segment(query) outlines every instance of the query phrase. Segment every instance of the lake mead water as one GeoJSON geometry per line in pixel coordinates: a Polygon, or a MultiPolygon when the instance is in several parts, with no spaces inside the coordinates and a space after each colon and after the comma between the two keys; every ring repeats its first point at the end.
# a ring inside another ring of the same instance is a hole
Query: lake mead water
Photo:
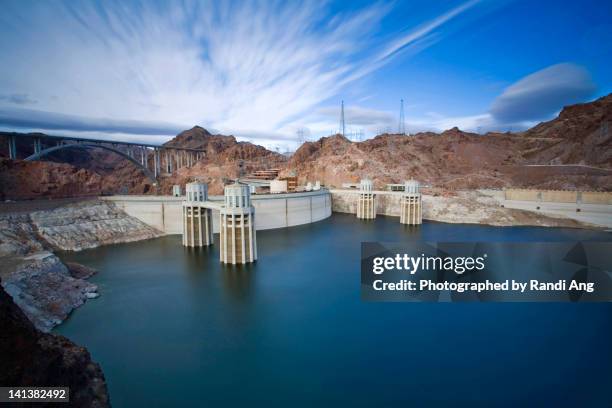
{"type": "Polygon", "coordinates": [[[367,303],[360,300],[360,242],[420,239],[435,241],[509,241],[611,240],[610,233],[581,230],[520,227],[505,228],[427,223],[414,230],[401,225],[397,218],[378,217],[374,222],[357,221],[353,215],[335,214],[327,220],[295,228],[258,232],[259,261],[247,267],[223,267],[218,260],[218,246],[198,251],[183,249],[179,235],[61,255],[63,259],[90,265],[100,272],[90,280],[99,285],[100,297],[85,304],[55,330],[87,348],[104,369],[113,406],[209,406],[269,403],[297,406],[328,405],[430,405],[489,406],[482,401],[493,400],[504,406],[524,405],[525,401],[539,406],[605,406],[612,382],[612,304],[528,303],[367,303]]]}

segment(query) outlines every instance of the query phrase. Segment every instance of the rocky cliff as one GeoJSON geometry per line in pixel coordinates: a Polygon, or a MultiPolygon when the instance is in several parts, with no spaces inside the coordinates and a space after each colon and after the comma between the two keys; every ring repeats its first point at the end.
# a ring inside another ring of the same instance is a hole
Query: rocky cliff
{"type": "MultiPolygon", "coordinates": [[[[94,362],[86,349],[78,346],[65,337],[39,332],[0,285],[0,383],[4,386],[61,386],[70,388],[70,402],[66,404],[59,404],[71,407],[109,407],[110,403],[104,375],[98,364],[94,362]]],[[[35,406],[57,406],[58,404],[40,403],[35,406]]]]}
{"type": "Polygon", "coordinates": [[[556,119],[542,123],[530,129],[523,134],[527,138],[542,138],[551,139],[555,142],[548,146],[525,153],[526,159],[533,164],[545,163],[558,164],[582,164],[612,169],[612,129],[608,129],[612,122],[612,94],[592,102],[565,107],[556,119]]]}
{"type": "Polygon", "coordinates": [[[43,198],[75,197],[82,196],[95,196],[112,191],[105,187],[105,177],[92,171],[67,164],[48,162],[35,162],[17,161],[0,158],[0,201],[8,200],[43,198]]]}

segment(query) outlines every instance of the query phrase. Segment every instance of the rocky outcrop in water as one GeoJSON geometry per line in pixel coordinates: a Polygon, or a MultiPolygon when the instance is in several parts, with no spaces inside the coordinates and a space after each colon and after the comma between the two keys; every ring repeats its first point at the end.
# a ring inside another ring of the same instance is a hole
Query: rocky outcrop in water
{"type": "Polygon", "coordinates": [[[0,383],[4,386],[61,386],[70,388],[70,402],[66,404],[40,403],[35,406],[95,407],[96,408],[109,407],[110,403],[105,378],[100,366],[92,360],[88,351],[62,336],[44,333],[38,331],[0,285],[0,383]]]}

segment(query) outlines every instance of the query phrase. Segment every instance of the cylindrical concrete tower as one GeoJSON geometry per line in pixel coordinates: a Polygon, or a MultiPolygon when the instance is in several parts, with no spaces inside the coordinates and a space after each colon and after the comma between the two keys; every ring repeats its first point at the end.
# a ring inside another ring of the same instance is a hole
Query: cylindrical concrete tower
{"type": "Polygon", "coordinates": [[[405,181],[405,191],[401,198],[400,213],[400,224],[417,225],[422,224],[422,201],[420,191],[420,186],[418,182],[414,180],[405,181]]]}
{"type": "Polygon", "coordinates": [[[248,185],[237,183],[226,186],[224,191],[225,199],[225,204],[220,210],[220,259],[222,263],[237,264],[244,264],[256,261],[257,257],[257,251],[254,210],[254,208],[251,204],[250,189],[248,185]]]}
{"type": "Polygon", "coordinates": [[[186,184],[186,196],[187,201],[194,202],[200,202],[207,201],[208,197],[208,187],[206,183],[196,182],[186,184]]]}
{"type": "Polygon", "coordinates": [[[373,189],[373,182],[368,179],[362,179],[360,183],[360,191],[357,206],[357,218],[362,219],[374,219],[376,216],[376,210],[375,195],[372,193],[373,189]]]}
{"type": "Polygon", "coordinates": [[[198,182],[194,182],[186,184],[186,199],[183,203],[183,245],[190,247],[199,247],[208,246],[213,244],[212,226],[212,210],[203,205],[208,199],[208,191],[207,184],[198,182]]]}

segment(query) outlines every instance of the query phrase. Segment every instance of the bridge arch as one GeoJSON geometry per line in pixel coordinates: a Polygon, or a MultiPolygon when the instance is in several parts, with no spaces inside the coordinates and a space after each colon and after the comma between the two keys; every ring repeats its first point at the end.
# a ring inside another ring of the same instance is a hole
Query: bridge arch
{"type": "Polygon", "coordinates": [[[76,143],[72,144],[64,144],[48,148],[24,158],[25,161],[35,161],[53,152],[64,149],[70,148],[85,149],[83,150],[97,148],[106,150],[117,154],[130,161],[143,171],[143,173],[154,183],[158,183],[153,173],[132,157],[121,151],[114,148],[103,145],[100,145],[92,143],[76,143]]]}

